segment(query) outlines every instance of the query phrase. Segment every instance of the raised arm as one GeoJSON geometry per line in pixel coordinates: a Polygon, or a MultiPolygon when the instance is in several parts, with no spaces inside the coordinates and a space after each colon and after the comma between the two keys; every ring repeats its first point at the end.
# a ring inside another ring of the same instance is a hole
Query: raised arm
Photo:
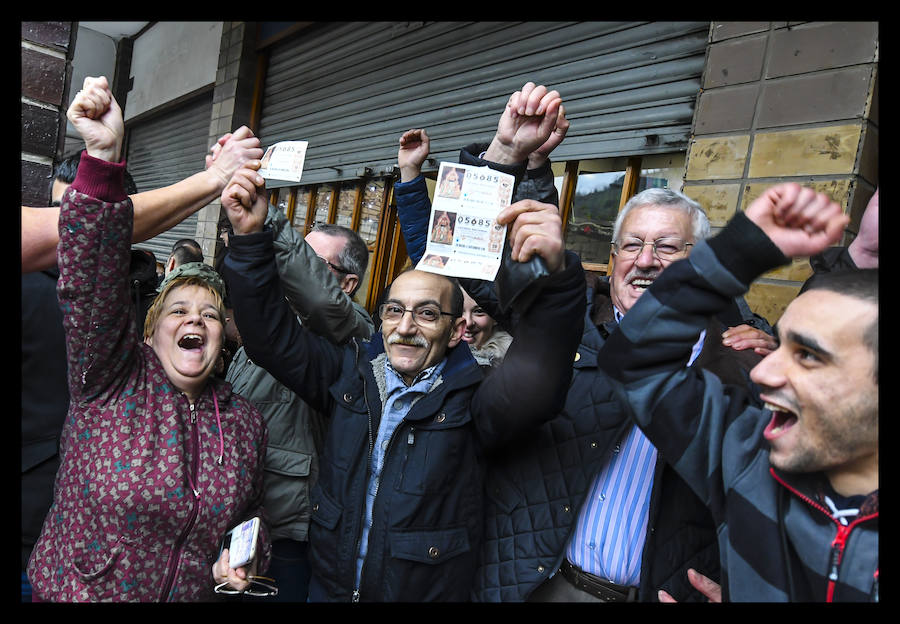
{"type": "Polygon", "coordinates": [[[550,419],[562,409],[572,375],[572,361],[582,335],[586,302],[584,273],[577,255],[564,250],[561,222],[555,206],[526,200],[510,205],[498,215],[498,222],[509,224],[509,237],[514,259],[526,260],[533,256],[541,256],[550,273],[537,296],[524,308],[513,307],[516,321],[511,331],[515,337],[501,365],[493,370],[484,382],[473,400],[473,412],[480,416],[478,423],[487,444],[503,444],[519,433],[550,419]]]}
{"type": "MultiPolygon", "coordinates": [[[[263,228],[268,212],[268,203],[263,193],[257,193],[237,181],[244,175],[240,171],[222,194],[222,202],[235,233],[229,239],[229,251],[223,266],[235,314],[235,320],[248,355],[281,383],[296,393],[315,409],[323,411],[329,399],[328,388],[339,373],[342,349],[302,327],[287,302],[278,276],[272,232],[263,228]]],[[[248,175],[251,182],[255,180],[256,172],[251,170],[248,175]]]]}
{"type": "Polygon", "coordinates": [[[690,256],[669,266],[631,308],[604,345],[598,364],[615,383],[633,419],[705,502],[715,508],[722,498],[728,477],[754,459],[763,440],[760,432],[767,419],[753,407],[744,387],[725,387],[715,374],[685,366],[698,333],[706,326],[708,320],[749,288],[755,278],[795,257],[813,255],[838,239],[847,219],[838,205],[823,195],[791,183],[772,187],[731,220],[717,236],[698,243],[690,256]],[[728,459],[723,458],[722,448],[726,434],[732,442],[728,459]]]}
{"type": "Polygon", "coordinates": [[[431,204],[425,179],[421,174],[421,167],[430,153],[430,139],[424,129],[413,129],[404,133],[399,139],[398,158],[398,165],[401,175],[400,182],[395,185],[394,192],[398,213],[398,218],[411,262],[415,265],[422,258],[427,244],[428,226],[431,204]]]}
{"type": "MultiPolygon", "coordinates": [[[[170,229],[218,197],[224,189],[232,174],[244,163],[256,161],[262,156],[258,138],[245,126],[232,133],[226,134],[217,141],[207,159],[208,168],[170,186],[135,194],[132,198],[134,208],[133,243],[142,242],[170,229]]],[[[59,217],[59,208],[35,208],[22,206],[21,255],[23,273],[41,270],[54,266],[56,262],[56,250],[59,240],[57,229],[59,217]]]]}
{"type": "Polygon", "coordinates": [[[129,301],[127,277],[132,221],[131,203],[123,188],[124,164],[119,162],[124,127],[121,111],[110,90],[106,79],[88,77],[66,113],[68,118],[85,141],[86,153],[82,157],[75,180],[62,197],[59,222],[59,277],[57,289],[66,335],[70,394],[73,400],[105,391],[128,363],[128,353],[138,348],[139,341],[134,320],[134,311],[129,301]]]}
{"type": "Polygon", "coordinates": [[[235,172],[228,190],[223,195],[222,202],[227,211],[236,212],[239,206],[249,211],[255,201],[266,202],[267,214],[264,226],[271,229],[278,273],[285,295],[297,314],[309,329],[337,344],[341,344],[353,337],[367,339],[374,332],[374,322],[363,309],[354,305],[349,295],[343,291],[336,277],[308,243],[290,226],[285,216],[276,209],[268,205],[265,181],[257,172],[253,162],[235,172]]]}

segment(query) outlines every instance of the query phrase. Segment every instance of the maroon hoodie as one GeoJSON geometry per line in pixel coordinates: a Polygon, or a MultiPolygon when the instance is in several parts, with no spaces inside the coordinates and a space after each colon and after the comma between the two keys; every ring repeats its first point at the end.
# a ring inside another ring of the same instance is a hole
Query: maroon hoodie
{"type": "MultiPolygon", "coordinates": [[[[169,380],[155,352],[141,340],[129,298],[127,278],[134,210],[121,185],[124,163],[114,165],[83,154],[76,179],[65,194],[61,205],[58,297],[64,316],[71,401],[61,440],[61,465],[56,479],[54,500],[29,563],[28,574],[38,601],[193,601],[214,599],[212,569],[225,532],[244,519],[262,515],[262,472],[267,432],[261,415],[247,400],[233,393],[229,384],[211,379],[194,406],[169,380]]],[[[263,528],[259,572],[268,566],[269,549],[263,528]]]]}

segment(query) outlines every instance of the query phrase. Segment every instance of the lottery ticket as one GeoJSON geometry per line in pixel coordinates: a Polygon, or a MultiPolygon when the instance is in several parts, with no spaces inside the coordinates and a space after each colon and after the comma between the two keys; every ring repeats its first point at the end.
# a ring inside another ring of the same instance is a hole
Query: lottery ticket
{"type": "Polygon", "coordinates": [[[268,147],[262,159],[258,173],[266,180],[277,180],[295,182],[300,182],[305,159],[305,155],[308,145],[308,141],[285,141],[276,143],[268,147]]]}
{"type": "Polygon", "coordinates": [[[425,253],[416,268],[420,270],[457,277],[465,277],[493,281],[500,266],[507,226],[496,224],[496,217],[511,202],[514,177],[489,168],[441,162],[432,207],[425,253]]]}

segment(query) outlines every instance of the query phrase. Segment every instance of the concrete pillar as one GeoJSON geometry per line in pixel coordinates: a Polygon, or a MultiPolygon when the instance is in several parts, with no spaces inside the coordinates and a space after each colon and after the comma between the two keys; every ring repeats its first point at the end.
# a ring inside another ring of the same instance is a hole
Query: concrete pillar
{"type": "MultiPolygon", "coordinates": [[[[256,36],[256,24],[251,22],[227,22],[223,24],[210,127],[209,145],[213,145],[219,137],[244,125],[250,126],[250,117],[257,69],[256,36]]],[[[220,201],[216,200],[198,212],[197,240],[202,245],[204,256],[213,265],[223,252],[224,246],[218,236],[219,222],[228,221],[221,209],[220,201]]]]}

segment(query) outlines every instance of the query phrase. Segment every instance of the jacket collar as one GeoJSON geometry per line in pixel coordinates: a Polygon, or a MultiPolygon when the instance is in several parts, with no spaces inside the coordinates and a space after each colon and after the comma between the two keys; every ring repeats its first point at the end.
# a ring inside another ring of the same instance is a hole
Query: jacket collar
{"type": "MultiPolygon", "coordinates": [[[[458,375],[463,375],[462,381],[469,378],[463,374],[473,369],[481,376],[480,369],[466,342],[461,341],[458,345],[447,350],[445,357],[446,361],[442,374],[445,382],[453,379],[458,375]]],[[[383,336],[379,330],[371,336],[369,340],[363,342],[362,345],[366,360],[371,364],[381,355],[385,353],[383,336]]]]}
{"type": "MultiPolygon", "coordinates": [[[[824,498],[831,489],[824,474],[820,473],[801,474],[793,473],[786,473],[771,466],[770,473],[776,481],[792,493],[811,504],[821,507],[829,516],[832,515],[824,498]]],[[[858,518],[878,513],[878,490],[874,490],[864,496],[860,504],[858,518]]]]}

